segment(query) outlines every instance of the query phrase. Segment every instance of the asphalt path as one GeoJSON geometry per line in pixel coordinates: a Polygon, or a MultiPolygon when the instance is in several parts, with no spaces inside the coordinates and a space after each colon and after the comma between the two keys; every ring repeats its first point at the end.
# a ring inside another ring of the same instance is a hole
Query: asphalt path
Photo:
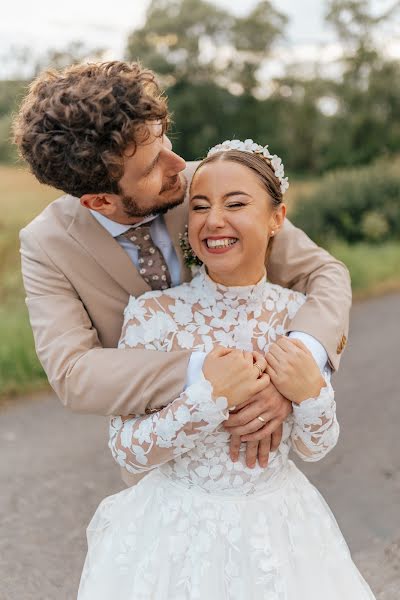
{"type": "MultiPolygon", "coordinates": [[[[100,417],[72,414],[52,394],[41,397],[18,399],[0,406],[0,600],[71,600],[75,598],[86,549],[85,528],[100,500],[124,487],[107,447],[107,420],[100,417]]],[[[356,560],[380,600],[398,600],[400,594],[400,294],[394,294],[355,305],[352,314],[350,339],[339,374],[334,380],[341,434],[337,447],[322,462],[300,465],[326,498],[336,516],[356,560]]]]}

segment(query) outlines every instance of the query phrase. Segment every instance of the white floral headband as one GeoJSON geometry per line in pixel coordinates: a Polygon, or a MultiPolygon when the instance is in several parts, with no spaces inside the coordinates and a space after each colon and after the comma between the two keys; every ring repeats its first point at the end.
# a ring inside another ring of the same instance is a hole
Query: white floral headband
{"type": "Polygon", "coordinates": [[[222,143],[215,146],[210,149],[207,155],[207,157],[218,152],[233,150],[259,154],[270,160],[271,166],[280,182],[281,193],[284,194],[289,187],[289,183],[288,178],[284,176],[284,166],[280,157],[273,155],[269,152],[268,145],[262,146],[256,143],[251,139],[247,139],[243,142],[239,140],[227,140],[222,143]]]}

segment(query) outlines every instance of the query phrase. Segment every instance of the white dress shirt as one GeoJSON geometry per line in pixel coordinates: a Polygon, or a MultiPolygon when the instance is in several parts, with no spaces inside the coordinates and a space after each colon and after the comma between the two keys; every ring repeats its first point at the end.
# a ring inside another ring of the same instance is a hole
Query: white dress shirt
{"type": "MultiPolygon", "coordinates": [[[[126,252],[137,269],[138,267],[138,247],[124,237],[118,237],[132,227],[137,227],[145,223],[152,221],[151,230],[151,236],[155,244],[161,251],[168,266],[171,277],[172,286],[180,285],[180,265],[173,244],[171,240],[162,215],[155,216],[151,216],[134,225],[124,225],[111,220],[94,210],[90,210],[93,216],[116,240],[119,244],[126,252]]],[[[311,352],[322,373],[327,367],[328,356],[326,351],[319,341],[312,336],[303,332],[291,331],[289,337],[295,338],[303,342],[311,352]]],[[[206,353],[202,352],[193,352],[189,361],[186,376],[185,388],[198,380],[201,376],[203,365],[205,359],[206,353]]]]}

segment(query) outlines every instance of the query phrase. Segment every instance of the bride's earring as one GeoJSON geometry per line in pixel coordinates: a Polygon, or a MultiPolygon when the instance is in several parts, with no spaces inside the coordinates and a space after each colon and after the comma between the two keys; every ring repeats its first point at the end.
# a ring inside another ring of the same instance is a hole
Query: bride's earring
{"type": "Polygon", "coordinates": [[[273,229],[270,234],[272,236],[274,236],[275,232],[273,229]]]}

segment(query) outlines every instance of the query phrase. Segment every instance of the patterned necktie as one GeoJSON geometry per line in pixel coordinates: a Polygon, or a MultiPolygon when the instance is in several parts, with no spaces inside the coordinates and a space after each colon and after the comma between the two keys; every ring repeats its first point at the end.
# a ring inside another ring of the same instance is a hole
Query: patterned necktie
{"type": "Polygon", "coordinates": [[[122,235],[133,243],[139,250],[138,254],[139,272],[142,277],[150,286],[152,290],[162,290],[171,287],[171,277],[165,260],[160,250],[153,242],[150,232],[150,228],[151,224],[146,224],[135,228],[131,228],[122,235]]]}

